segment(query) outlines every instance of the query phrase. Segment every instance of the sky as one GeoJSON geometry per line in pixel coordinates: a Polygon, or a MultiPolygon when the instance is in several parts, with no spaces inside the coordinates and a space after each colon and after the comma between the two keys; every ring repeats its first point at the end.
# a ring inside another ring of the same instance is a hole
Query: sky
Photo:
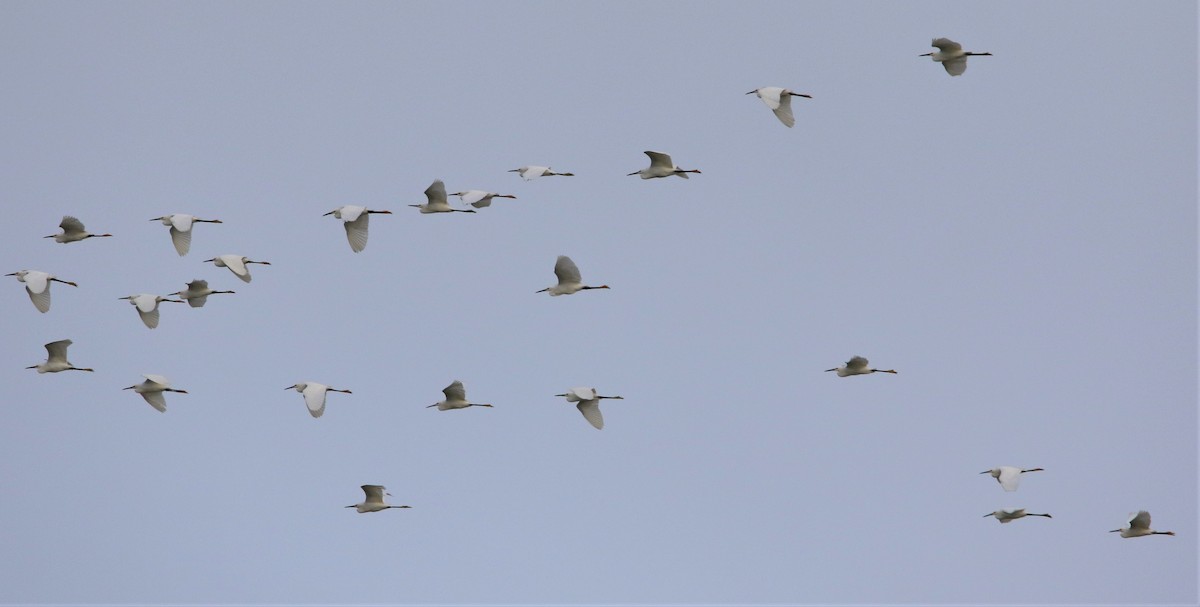
{"type": "Polygon", "coordinates": [[[0,283],[0,384],[7,391],[0,434],[0,603],[771,604],[1195,604],[1197,600],[1197,8],[1194,2],[1028,2],[674,3],[7,2],[0,4],[0,189],[0,273],[39,269],[80,286],[54,284],[52,310],[41,315],[12,276],[0,283]],[[473,214],[423,215],[411,207],[435,178],[452,192],[477,188],[516,196],[473,214]],[[211,296],[203,309],[164,302],[160,327],[149,331],[121,296],[175,293],[196,277],[237,294],[211,296]],[[321,215],[347,203],[394,211],[372,217],[367,250],[354,254],[337,219],[321,215]],[[602,403],[606,427],[597,432],[559,394],[578,385],[625,398],[602,403]],[[960,78],[921,56],[942,35],[980,53],[960,78]],[[224,221],[196,226],[189,255],[177,256],[158,217],[172,212],[224,221]],[[549,298],[556,256],[569,254],[596,290],[549,298]],[[749,90],[770,85],[795,89],[795,128],[785,128],[749,90]],[[166,375],[179,390],[160,414],[129,390],[146,373],[166,375]],[[661,150],[698,176],[646,180],[626,175],[649,164],[642,150],[661,150]],[[35,373],[47,342],[71,338],[70,361],[95,372],[35,373]],[[315,420],[289,385],[315,381],[344,389],[315,420]],[[111,237],[63,245],[46,238],[66,214],[111,237]],[[1126,539],[1110,533],[1141,508],[1173,536],[1126,539]],[[382,484],[406,510],[356,514],[363,484],[382,484]],[[224,253],[264,260],[248,285],[205,260],[224,253]],[[1002,465],[1043,468],[1010,494],[981,471],[1002,465]],[[824,371],[857,355],[899,373],[840,378],[824,371]],[[428,410],[456,378],[483,408],[428,410]],[[982,515],[1007,506],[1054,515],[1002,524],[982,515]],[[542,164],[577,175],[524,181],[508,169],[542,164]]]}

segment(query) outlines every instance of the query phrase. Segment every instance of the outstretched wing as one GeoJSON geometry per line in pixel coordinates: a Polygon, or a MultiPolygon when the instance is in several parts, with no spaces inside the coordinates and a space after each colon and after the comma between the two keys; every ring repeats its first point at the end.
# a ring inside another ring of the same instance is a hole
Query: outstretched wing
{"type": "Polygon", "coordinates": [[[581,282],[581,275],[577,266],[570,258],[564,255],[559,255],[556,261],[554,272],[560,284],[565,283],[576,283],[581,282]]]}
{"type": "Polygon", "coordinates": [[[367,244],[368,238],[369,213],[363,212],[357,218],[352,221],[346,221],[344,224],[348,241],[353,251],[357,253],[362,251],[367,244]]]}
{"type": "Polygon", "coordinates": [[[578,402],[577,407],[587,421],[597,429],[602,429],[604,424],[602,415],[599,406],[599,400],[587,400],[578,402]]]}

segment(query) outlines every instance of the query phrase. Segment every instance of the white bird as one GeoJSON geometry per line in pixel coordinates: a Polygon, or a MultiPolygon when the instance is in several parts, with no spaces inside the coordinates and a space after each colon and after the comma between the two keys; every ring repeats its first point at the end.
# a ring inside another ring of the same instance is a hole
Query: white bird
{"type": "Polygon", "coordinates": [[[22,270],[12,273],[6,274],[6,276],[15,276],[17,280],[25,284],[26,290],[32,302],[40,312],[45,313],[50,309],[51,302],[50,291],[50,282],[58,282],[72,286],[77,287],[76,283],[58,279],[49,273],[33,270],[22,270]]]}
{"type": "Polygon", "coordinates": [[[427,199],[427,204],[411,204],[407,206],[419,208],[421,214],[458,212],[471,213],[475,213],[475,209],[454,209],[448,203],[446,190],[442,180],[436,179],[424,192],[427,199]]]}
{"type": "Polygon", "coordinates": [[[1020,475],[1024,473],[1044,470],[1042,468],[1024,469],[1008,466],[1002,466],[981,472],[980,474],[989,474],[995,478],[1005,491],[1016,491],[1020,481],[1020,475]]]}
{"type": "Polygon", "coordinates": [[[959,76],[965,72],[967,65],[967,56],[992,56],[990,52],[979,53],[962,51],[962,45],[947,38],[937,38],[932,41],[931,45],[939,49],[939,51],[923,54],[918,56],[931,56],[932,61],[941,62],[946,71],[952,76],[959,76]]]}
{"type": "Polygon", "coordinates": [[[251,282],[252,278],[246,264],[253,264],[272,265],[268,262],[264,261],[253,261],[244,256],[226,254],[204,261],[213,263],[217,267],[226,267],[232,271],[238,278],[247,283],[251,282]]]}
{"type": "Polygon", "coordinates": [[[878,372],[897,374],[896,370],[884,370],[868,368],[868,360],[860,356],[854,356],[841,367],[834,368],[825,370],[826,372],[835,371],[839,377],[867,374],[878,372]]]}
{"type": "Polygon", "coordinates": [[[701,170],[684,170],[674,164],[670,156],[664,153],[652,151],[643,152],[650,158],[651,164],[648,168],[628,174],[627,176],[638,175],[643,179],[668,177],[673,175],[687,179],[688,177],[687,173],[701,173],[701,170]]]}
{"type": "Polygon", "coordinates": [[[333,388],[323,384],[312,382],[301,382],[284,389],[289,390],[294,389],[303,395],[306,405],[312,417],[318,418],[324,414],[327,392],[338,392],[352,394],[350,390],[339,389],[333,388]]]}
{"type": "Polygon", "coordinates": [[[1041,517],[1052,518],[1050,514],[1044,514],[1028,513],[1022,508],[1005,508],[982,516],[985,518],[993,515],[1000,523],[1004,524],[1026,516],[1037,516],[1041,517]]]}
{"type": "Polygon", "coordinates": [[[193,225],[198,222],[219,223],[223,221],[215,219],[209,220],[196,217],[192,215],[176,213],[149,220],[152,221],[159,221],[164,225],[169,226],[172,242],[179,256],[184,256],[189,252],[193,225]]]}
{"type": "Polygon", "coordinates": [[[576,387],[556,396],[565,397],[568,402],[576,402],[579,410],[587,421],[598,430],[603,428],[604,422],[599,406],[599,400],[604,399],[624,399],[620,396],[602,396],[597,394],[595,388],[583,387],[576,387]]]}
{"type": "Polygon", "coordinates": [[[136,309],[142,321],[148,328],[153,329],[159,325],[160,315],[158,308],[158,303],[164,301],[178,303],[183,303],[183,300],[170,299],[165,297],[151,294],[136,294],[119,298],[118,299],[128,300],[136,309]]]}
{"type": "Polygon", "coordinates": [[[501,198],[516,199],[517,197],[513,195],[506,195],[480,190],[468,190],[468,191],[452,193],[450,195],[459,197],[461,201],[476,208],[484,208],[490,206],[494,198],[501,198]]]}
{"type": "Polygon", "coordinates": [[[234,291],[230,291],[214,290],[209,287],[206,280],[197,279],[187,283],[187,289],[172,294],[179,296],[181,300],[185,300],[192,307],[196,308],[205,306],[207,296],[213,294],[234,294],[234,291]]]}
{"type": "Polygon", "coordinates": [[[506,172],[517,172],[523,179],[527,181],[543,176],[574,176],[574,174],[567,172],[561,173],[552,171],[550,167],[532,165],[528,165],[515,169],[510,170],[506,172]]]}
{"type": "Polygon", "coordinates": [[[567,256],[559,255],[553,270],[558,280],[558,284],[535,292],[537,293],[548,292],[552,296],[567,295],[575,293],[581,290],[594,289],[610,289],[608,285],[588,286],[582,284],[579,270],[575,263],[567,256]]]}
{"type": "Polygon", "coordinates": [[[751,91],[745,94],[756,94],[773,112],[778,119],[786,126],[790,128],[794,126],[795,121],[791,107],[791,97],[812,98],[812,95],[796,93],[788,89],[777,87],[763,87],[751,91]]]}
{"type": "Polygon", "coordinates": [[[464,387],[461,381],[457,380],[442,390],[446,399],[425,407],[427,408],[437,407],[439,411],[443,411],[453,409],[459,409],[473,406],[484,407],[493,407],[493,404],[479,403],[471,403],[467,401],[464,387]]]}
{"type": "Polygon", "coordinates": [[[111,237],[111,234],[93,234],[86,231],[81,221],[73,216],[64,216],[59,226],[63,231],[62,233],[45,236],[44,238],[54,238],[56,243],[68,243],[75,242],[94,237],[111,237]]]}
{"type": "Polygon", "coordinates": [[[48,373],[56,373],[67,370],[75,370],[93,372],[94,370],[90,368],[79,368],[72,365],[67,358],[67,349],[73,342],[69,339],[65,339],[45,344],[45,348],[48,354],[47,361],[34,366],[26,367],[28,369],[36,369],[39,374],[48,373]]]}
{"type": "Polygon", "coordinates": [[[370,214],[393,214],[387,210],[370,210],[364,207],[355,205],[344,205],[325,214],[323,216],[333,215],[338,219],[343,220],[347,238],[351,247],[354,252],[361,252],[367,246],[368,236],[369,218],[370,214]]]}
{"type": "Polygon", "coordinates": [[[188,391],[171,388],[169,380],[165,376],[158,375],[146,374],[143,382],[139,384],[125,388],[125,390],[131,389],[142,396],[151,406],[161,412],[166,412],[166,403],[164,397],[163,392],[169,392],[186,393],[188,391]]]}
{"type": "Polygon", "coordinates": [[[411,508],[411,506],[404,505],[400,506],[394,506],[386,504],[384,500],[384,495],[392,495],[386,492],[386,487],[378,485],[363,485],[361,487],[365,494],[365,501],[361,503],[347,506],[345,508],[356,508],[357,513],[363,513],[376,512],[391,508],[411,508]]]}
{"type": "Polygon", "coordinates": [[[1111,530],[1110,532],[1119,532],[1122,538],[1130,538],[1158,534],[1175,536],[1175,533],[1171,531],[1154,531],[1150,529],[1151,521],[1151,517],[1148,511],[1143,510],[1131,515],[1125,528],[1111,530]]]}

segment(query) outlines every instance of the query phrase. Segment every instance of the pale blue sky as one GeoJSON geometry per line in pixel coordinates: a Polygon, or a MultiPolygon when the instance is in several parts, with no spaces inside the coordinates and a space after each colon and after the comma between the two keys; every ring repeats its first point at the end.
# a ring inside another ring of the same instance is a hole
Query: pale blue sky
{"type": "Polygon", "coordinates": [[[7,217],[0,224],[0,273],[39,268],[81,286],[54,285],[53,309],[40,315],[11,276],[0,283],[0,382],[8,393],[0,436],[0,603],[613,603],[1197,603],[1197,10],[1194,2],[710,3],[6,3],[0,4],[0,178],[7,217]],[[196,309],[165,303],[160,328],[147,331],[121,295],[176,292],[194,277],[237,292],[196,309]],[[516,195],[474,215],[421,215],[409,207],[437,177],[452,191],[476,188],[516,195]],[[352,254],[338,221],[322,214],[347,203],[395,211],[373,219],[368,249],[352,254]],[[954,79],[922,54],[941,35],[990,53],[954,79]],[[587,280],[613,289],[552,298],[543,294],[558,254],[571,255],[587,280]],[[602,404],[607,427],[596,432],[558,392],[588,385],[626,399],[602,404]],[[225,221],[197,227],[189,256],[177,257],[158,216],[176,211],[225,221]],[[796,128],[785,129],[748,90],[781,85],[814,96],[795,100],[796,128]],[[127,390],[144,373],[165,374],[189,395],[170,394],[164,415],[127,390]],[[72,338],[71,361],[96,373],[35,374],[44,342],[72,338]],[[303,380],[348,388],[315,420],[289,386],[303,380]],[[45,239],[65,213],[116,237],[63,245],[45,239]],[[1140,508],[1178,536],[1124,539],[1108,533],[1140,508]],[[648,149],[669,152],[693,179],[636,179],[648,149]],[[228,252],[268,261],[247,285],[202,260],[228,252]],[[454,378],[494,409],[426,410],[454,378]],[[363,483],[383,484],[407,510],[356,515],[363,483]],[[1002,465],[1046,468],[1010,494],[978,471],[1002,465]],[[844,378],[823,371],[858,353],[900,374],[844,378]],[[1009,505],[1054,515],[1002,525],[981,515],[1009,505]],[[522,181],[507,169],[541,163],[578,176],[522,181]]]}

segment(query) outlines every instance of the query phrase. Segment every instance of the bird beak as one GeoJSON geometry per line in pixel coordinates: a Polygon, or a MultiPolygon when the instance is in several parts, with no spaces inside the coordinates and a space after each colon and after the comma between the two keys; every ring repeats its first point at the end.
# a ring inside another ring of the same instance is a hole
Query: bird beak
{"type": "Polygon", "coordinates": [[[925,54],[919,55],[919,57],[927,56],[931,56],[933,54],[931,53],[927,53],[925,54]]]}
{"type": "Polygon", "coordinates": [[[757,93],[757,90],[753,90],[747,93],[746,94],[746,95],[753,94],[757,93]]]}
{"type": "Polygon", "coordinates": [[[639,172],[635,172],[637,171],[627,174],[627,176],[631,176],[639,174],[639,172]]]}
{"type": "Polygon", "coordinates": [[[992,471],[988,470],[980,473],[981,474],[988,474],[992,471]]]}
{"type": "Polygon", "coordinates": [[[838,369],[834,368],[831,368],[833,369],[828,369],[824,371],[826,372],[835,371],[838,369]]]}

